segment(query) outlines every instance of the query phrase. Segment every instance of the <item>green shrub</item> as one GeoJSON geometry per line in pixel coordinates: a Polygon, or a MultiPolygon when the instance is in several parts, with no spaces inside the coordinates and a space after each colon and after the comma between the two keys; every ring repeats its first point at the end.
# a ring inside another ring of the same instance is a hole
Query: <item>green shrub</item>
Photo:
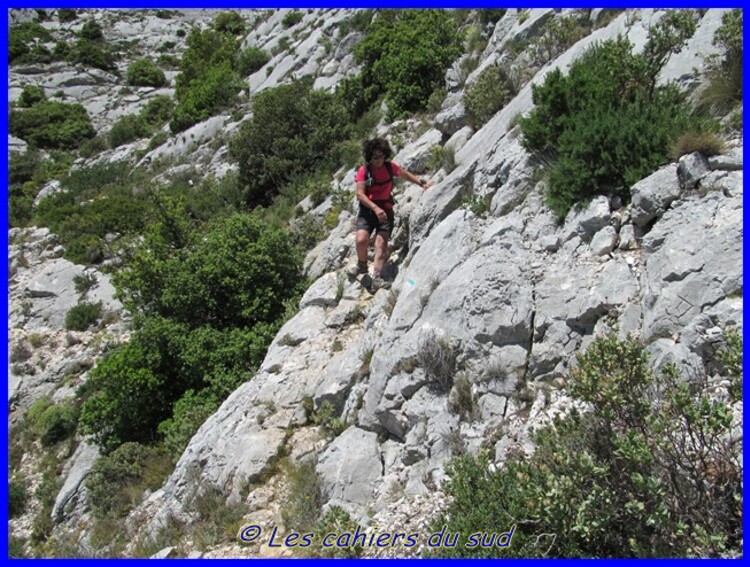
{"type": "Polygon", "coordinates": [[[259,204],[267,205],[278,195],[282,187],[297,176],[324,171],[332,172],[339,167],[340,143],[348,138],[351,129],[345,106],[333,95],[321,90],[311,90],[309,81],[296,81],[292,83],[262,91],[254,99],[252,120],[243,121],[238,134],[229,142],[230,156],[239,163],[240,184],[245,193],[248,206],[253,207],[259,204]],[[284,137],[279,137],[278,132],[285,132],[284,137]]]}
{"type": "Polygon", "coordinates": [[[78,415],[78,409],[71,403],[57,405],[53,405],[46,409],[39,418],[37,425],[40,432],[40,439],[43,446],[51,446],[74,435],[77,429],[78,415]]]}
{"type": "Polygon", "coordinates": [[[479,12],[480,20],[483,25],[494,24],[498,21],[504,16],[508,9],[481,9],[477,11],[479,12]]]}
{"type": "Polygon", "coordinates": [[[9,517],[14,518],[20,516],[25,512],[28,499],[28,493],[25,481],[21,478],[14,477],[11,480],[8,487],[8,495],[9,517]]]}
{"type": "Polygon", "coordinates": [[[97,22],[93,20],[89,20],[84,23],[79,33],[79,37],[88,41],[95,42],[104,41],[104,37],[103,32],[101,25],[97,22]]]}
{"type": "Polygon", "coordinates": [[[38,103],[46,100],[44,88],[40,86],[30,85],[25,85],[19,98],[18,102],[20,106],[26,108],[31,107],[38,103]]]}
{"type": "MultiPolygon", "coordinates": [[[[323,546],[322,541],[325,536],[332,533],[336,534],[355,533],[358,525],[349,515],[344,509],[338,506],[330,506],[326,512],[318,521],[315,526],[314,533],[316,537],[313,541],[317,544],[310,552],[314,553],[314,557],[333,558],[339,559],[353,558],[357,558],[361,556],[363,551],[363,547],[360,543],[352,541],[351,544],[340,547],[337,545],[327,546],[323,546]]],[[[329,544],[332,538],[328,538],[329,544]]]]}
{"type": "Polygon", "coordinates": [[[10,26],[9,35],[9,63],[16,63],[48,62],[52,60],[49,51],[45,48],[43,44],[53,40],[49,31],[37,22],[24,22],[10,26]]]}
{"type": "Polygon", "coordinates": [[[163,443],[166,450],[175,462],[179,459],[191,439],[202,425],[218,408],[222,401],[212,392],[205,389],[199,392],[188,390],[174,405],[172,416],[158,425],[158,432],[164,439],[163,443]]]}
{"type": "MultiPolygon", "coordinates": [[[[533,99],[536,107],[529,116],[520,119],[523,146],[528,150],[557,157],[550,171],[546,201],[559,218],[563,219],[572,206],[602,191],[613,190],[627,201],[630,186],[668,161],[667,151],[679,135],[688,130],[702,132],[708,127],[693,116],[682,95],[672,86],[657,87],[655,74],[659,71],[653,59],[632,53],[630,43],[623,39],[596,45],[574,62],[566,78],[558,69],[549,73],[543,85],[533,87],[533,99]],[[613,75],[611,70],[616,68],[618,73],[613,75]]],[[[653,58],[663,60],[663,48],[651,47],[647,50],[653,58]]]]}
{"type": "Polygon", "coordinates": [[[108,149],[109,149],[108,140],[103,136],[94,136],[96,137],[85,140],[78,149],[78,152],[81,157],[90,158],[95,156],[108,149]]]}
{"type": "Polygon", "coordinates": [[[102,306],[101,302],[94,303],[82,302],[70,309],[66,314],[64,326],[67,330],[83,331],[87,330],[90,326],[94,325],[102,316],[102,306]]]}
{"type": "Polygon", "coordinates": [[[33,147],[49,149],[74,149],[80,146],[82,142],[94,136],[95,132],[85,108],[79,104],[70,104],[48,101],[40,101],[30,108],[22,110],[11,110],[10,119],[10,130],[12,135],[22,138],[33,147]]]}
{"type": "Polygon", "coordinates": [[[733,416],[727,405],[683,380],[673,366],[656,375],[649,368],[644,349],[633,339],[622,342],[611,336],[597,339],[578,359],[578,365],[570,377],[569,392],[589,408],[583,413],[576,409],[535,434],[536,450],[530,458],[511,457],[496,471],[491,470],[486,456],[460,458],[452,463],[445,489],[452,502],[432,526],[461,534],[457,547],[434,551],[435,556],[496,557],[713,557],[739,553],[742,539],[741,470],[729,434],[733,416]],[[486,532],[489,525],[498,533],[513,531],[508,547],[466,547],[470,533],[486,532]]]}
{"type": "Polygon", "coordinates": [[[501,67],[493,65],[485,69],[473,84],[466,88],[464,95],[464,104],[470,125],[475,129],[479,129],[483,125],[508,103],[518,91],[508,72],[501,67]]]}
{"type": "Polygon", "coordinates": [[[68,56],[73,63],[77,63],[110,72],[116,72],[117,69],[114,58],[109,48],[103,42],[90,40],[85,38],[79,38],[70,50],[68,56]]]}
{"type": "Polygon", "coordinates": [[[237,215],[216,219],[205,234],[192,234],[187,226],[184,208],[171,207],[165,199],[159,202],[161,219],[152,223],[141,246],[134,251],[128,267],[115,275],[115,282],[128,308],[139,315],[141,324],[128,343],[114,351],[92,370],[90,380],[93,392],[83,405],[81,417],[82,432],[93,435],[101,446],[112,448],[126,441],[150,442],[160,432],[168,438],[171,451],[187,440],[190,430],[199,425],[198,420],[254,373],[280,324],[286,300],[299,294],[300,277],[300,257],[286,234],[247,215],[237,215]]]}
{"type": "Polygon", "coordinates": [[[77,294],[83,295],[85,294],[96,285],[98,281],[96,275],[92,273],[82,274],[74,276],[73,280],[75,289],[77,294]]]}
{"type": "Polygon", "coordinates": [[[342,82],[341,91],[344,99],[348,101],[354,115],[359,116],[381,96],[385,96],[391,118],[401,117],[411,112],[424,109],[432,92],[442,86],[446,70],[461,53],[461,39],[452,16],[447,10],[384,10],[379,12],[378,17],[369,27],[364,38],[355,48],[355,58],[365,68],[356,78],[342,82]]]}
{"type": "Polygon", "coordinates": [[[742,100],[743,65],[742,67],[743,40],[742,36],[743,22],[742,10],[736,9],[725,13],[722,17],[722,25],[716,30],[712,43],[720,48],[721,54],[709,58],[706,64],[706,75],[709,81],[706,87],[700,94],[698,105],[699,110],[706,113],[717,115],[724,115],[737,106],[742,100]]]}
{"type": "Polygon", "coordinates": [[[336,409],[332,403],[328,400],[324,400],[321,404],[317,411],[313,414],[312,419],[314,424],[321,426],[330,437],[336,437],[342,433],[346,428],[346,423],[341,420],[336,414],[336,409]]]}
{"type": "Polygon", "coordinates": [[[169,121],[174,107],[174,103],[171,97],[167,95],[157,95],[149,100],[147,104],[142,109],[139,115],[144,119],[148,125],[159,127],[169,121]]]}
{"type": "Polygon", "coordinates": [[[187,38],[188,47],[180,62],[180,72],[176,79],[175,95],[178,102],[170,123],[171,133],[178,133],[201,121],[206,119],[231,104],[245,85],[235,68],[235,54],[240,44],[233,36],[210,29],[202,31],[194,29],[187,38]]]}
{"type": "Polygon", "coordinates": [[[298,23],[303,19],[303,13],[298,10],[293,10],[286,13],[282,21],[282,25],[286,28],[292,27],[298,23]]]}
{"type": "Polygon", "coordinates": [[[245,21],[239,13],[234,11],[225,11],[218,14],[213,23],[213,26],[216,31],[233,35],[245,34],[246,26],[245,21]]]}
{"type": "Polygon", "coordinates": [[[150,58],[144,58],[135,61],[128,65],[126,73],[126,79],[129,84],[135,86],[148,86],[158,88],[166,85],[166,79],[163,71],[156,66],[150,58]]]}
{"type": "Polygon", "coordinates": [[[238,57],[237,68],[240,76],[245,77],[256,72],[264,66],[270,60],[270,56],[265,51],[260,48],[252,46],[241,52],[238,57]]]}
{"type": "Polygon", "coordinates": [[[58,10],[57,14],[59,23],[66,23],[77,20],[77,13],[75,9],[65,9],[63,8],[58,10]]]}
{"type": "Polygon", "coordinates": [[[90,474],[86,479],[87,497],[95,519],[122,518],[142,500],[145,490],[155,490],[161,485],[171,471],[172,465],[166,454],[158,448],[149,447],[135,443],[126,443],[111,453],[98,459],[95,463],[90,474]]]}
{"type": "Polygon", "coordinates": [[[139,115],[126,115],[119,118],[112,127],[109,133],[109,141],[110,147],[115,148],[151,134],[151,129],[144,119],[139,115]]]}

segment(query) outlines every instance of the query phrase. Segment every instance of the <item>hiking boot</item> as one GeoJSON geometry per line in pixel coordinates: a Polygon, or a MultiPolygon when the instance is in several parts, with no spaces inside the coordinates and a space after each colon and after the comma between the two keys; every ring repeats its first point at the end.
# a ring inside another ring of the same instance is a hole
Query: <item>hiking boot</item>
{"type": "Polygon", "coordinates": [[[360,275],[367,273],[368,269],[367,262],[362,262],[358,261],[355,263],[346,270],[346,274],[351,277],[355,278],[360,275]]]}
{"type": "Polygon", "coordinates": [[[373,292],[374,292],[380,289],[390,289],[392,283],[388,281],[379,276],[372,276],[371,288],[373,292]]]}

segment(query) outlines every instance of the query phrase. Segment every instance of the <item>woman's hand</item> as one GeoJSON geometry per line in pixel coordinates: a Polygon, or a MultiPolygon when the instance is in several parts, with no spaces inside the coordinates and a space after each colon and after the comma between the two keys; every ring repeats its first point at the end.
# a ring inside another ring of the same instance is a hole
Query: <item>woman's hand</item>
{"type": "Polygon", "coordinates": [[[377,206],[374,210],[374,211],[378,219],[381,223],[385,222],[387,219],[387,215],[384,210],[378,207],[377,206]]]}

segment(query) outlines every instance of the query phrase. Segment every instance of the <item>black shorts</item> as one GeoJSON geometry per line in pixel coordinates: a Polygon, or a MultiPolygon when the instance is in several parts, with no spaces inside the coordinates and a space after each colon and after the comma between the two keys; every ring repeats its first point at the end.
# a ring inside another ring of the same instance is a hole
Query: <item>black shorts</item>
{"type": "Polygon", "coordinates": [[[360,206],[356,224],[357,230],[367,230],[370,235],[373,231],[382,232],[385,232],[389,237],[394,227],[394,212],[392,208],[383,208],[387,217],[386,221],[381,223],[374,211],[366,207],[360,206]]]}

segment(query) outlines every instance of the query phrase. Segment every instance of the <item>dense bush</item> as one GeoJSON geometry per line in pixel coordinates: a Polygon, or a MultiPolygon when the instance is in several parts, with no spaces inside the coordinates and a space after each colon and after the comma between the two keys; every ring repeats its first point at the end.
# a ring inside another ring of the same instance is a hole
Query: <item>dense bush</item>
{"type": "Polygon", "coordinates": [[[263,49],[256,47],[249,47],[249,48],[241,52],[238,57],[237,66],[238,71],[241,77],[246,77],[249,75],[254,73],[260,69],[270,60],[270,56],[263,49]]]}
{"type": "Polygon", "coordinates": [[[442,86],[446,70],[461,53],[461,35],[457,32],[454,19],[447,10],[381,10],[368,29],[364,38],[355,48],[355,58],[365,69],[355,78],[342,83],[343,97],[350,102],[353,113],[358,116],[368,109],[379,97],[385,95],[391,117],[400,117],[410,112],[424,109],[432,92],[442,86]]]}
{"type": "Polygon", "coordinates": [[[24,22],[10,26],[9,35],[9,63],[31,63],[35,62],[44,63],[52,61],[53,59],[52,55],[43,44],[52,40],[52,37],[49,31],[37,22],[24,22]]]}
{"type": "Polygon", "coordinates": [[[72,436],[76,432],[78,416],[78,409],[74,403],[68,402],[61,404],[55,404],[47,397],[43,397],[34,402],[24,417],[24,429],[35,439],[39,439],[44,447],[48,447],[72,436]]]}
{"type": "Polygon", "coordinates": [[[180,132],[213,115],[230,104],[245,85],[236,69],[235,55],[240,44],[233,36],[210,29],[202,31],[194,29],[187,38],[187,48],[180,62],[180,72],[176,79],[175,95],[178,103],[170,123],[170,128],[173,133],[180,132]]]}
{"type": "Polygon", "coordinates": [[[239,13],[234,11],[225,11],[218,14],[213,23],[213,26],[216,31],[233,35],[243,34],[246,29],[245,21],[239,13]]]}
{"type": "Polygon", "coordinates": [[[300,22],[303,18],[302,12],[297,10],[292,10],[286,14],[282,20],[282,23],[284,27],[288,28],[293,26],[300,22]]]}
{"type": "Polygon", "coordinates": [[[240,384],[249,378],[262,360],[266,349],[279,325],[285,302],[300,291],[300,258],[284,233],[246,215],[235,215],[215,221],[205,235],[192,234],[185,221],[184,209],[172,208],[164,200],[162,220],[151,227],[142,246],[135,252],[127,268],[116,275],[115,281],[128,308],[139,315],[140,325],[129,342],[115,351],[93,369],[90,380],[93,393],[83,406],[81,417],[82,431],[93,435],[102,446],[112,448],[126,441],[151,442],[160,434],[165,436],[172,452],[179,451],[199,425],[202,418],[240,384]]]}
{"type": "Polygon", "coordinates": [[[73,21],[77,19],[77,13],[75,9],[65,9],[63,8],[58,10],[57,14],[59,22],[64,23],[73,21]]]}
{"type": "Polygon", "coordinates": [[[8,485],[8,513],[10,518],[14,518],[19,516],[25,512],[28,496],[26,485],[23,479],[13,478],[8,485]]]}
{"type": "Polygon", "coordinates": [[[546,201],[561,220],[572,206],[600,192],[615,192],[627,200],[630,186],[668,161],[667,151],[678,135],[688,130],[702,132],[708,127],[696,119],[676,88],[672,86],[656,86],[656,76],[667,55],[678,47],[691,29],[687,25],[688,30],[667,41],[663,35],[652,31],[653,42],[647,44],[646,51],[650,56],[633,54],[631,44],[626,40],[609,41],[591,48],[573,64],[567,77],[557,69],[548,74],[544,84],[533,86],[533,100],[536,106],[530,115],[520,120],[523,135],[522,144],[526,149],[557,157],[550,171],[546,201]]]}
{"type": "MultiPolygon", "coordinates": [[[[494,473],[486,456],[461,458],[453,462],[445,488],[453,501],[433,527],[447,526],[448,532],[462,534],[456,547],[435,551],[440,556],[551,557],[715,557],[727,552],[741,553],[742,531],[741,459],[729,436],[733,423],[729,406],[682,379],[672,365],[655,375],[649,368],[644,349],[632,339],[622,342],[611,336],[597,339],[579,359],[569,383],[570,393],[584,404],[585,411],[573,410],[536,434],[536,452],[529,458],[511,457],[494,473]],[[497,533],[513,531],[508,547],[467,548],[469,534],[488,531],[490,525],[497,533]]],[[[729,378],[734,383],[741,383],[741,370],[729,378]]]]}
{"type": "Polygon", "coordinates": [[[488,121],[492,116],[506,105],[516,93],[517,89],[508,72],[501,67],[493,65],[485,69],[473,84],[467,87],[464,94],[464,103],[467,115],[473,128],[478,129],[488,121]]]}
{"type": "Polygon", "coordinates": [[[67,330],[83,331],[87,330],[90,326],[94,325],[102,316],[102,306],[101,302],[96,303],[82,302],[70,309],[66,314],[64,326],[67,330]]]}
{"type": "Polygon", "coordinates": [[[115,148],[151,134],[151,129],[144,119],[139,115],[126,115],[119,118],[112,127],[109,133],[109,141],[110,147],[115,148]]]}
{"type": "Polygon", "coordinates": [[[128,84],[135,86],[148,86],[158,88],[166,85],[166,79],[163,71],[156,66],[150,58],[143,58],[133,62],[127,67],[126,78],[128,84]]]}
{"type": "Polygon", "coordinates": [[[19,98],[18,102],[21,107],[27,108],[33,106],[39,102],[46,100],[45,92],[43,87],[34,85],[25,85],[19,98]]]}
{"type": "Polygon", "coordinates": [[[247,204],[251,207],[261,204],[268,205],[284,186],[296,176],[309,174],[324,170],[334,171],[339,165],[339,144],[349,137],[351,128],[345,107],[335,96],[320,90],[311,90],[309,81],[298,81],[263,91],[255,97],[253,107],[253,119],[243,123],[238,134],[230,141],[230,155],[239,163],[240,183],[245,193],[247,204]]]}
{"type": "Polygon", "coordinates": [[[94,136],[96,132],[92,126],[88,114],[83,106],[79,104],[70,104],[48,101],[40,101],[30,108],[21,110],[11,110],[10,119],[10,130],[11,134],[25,140],[33,147],[51,149],[55,148],[66,149],[75,149],[84,141],[94,136]]]}

